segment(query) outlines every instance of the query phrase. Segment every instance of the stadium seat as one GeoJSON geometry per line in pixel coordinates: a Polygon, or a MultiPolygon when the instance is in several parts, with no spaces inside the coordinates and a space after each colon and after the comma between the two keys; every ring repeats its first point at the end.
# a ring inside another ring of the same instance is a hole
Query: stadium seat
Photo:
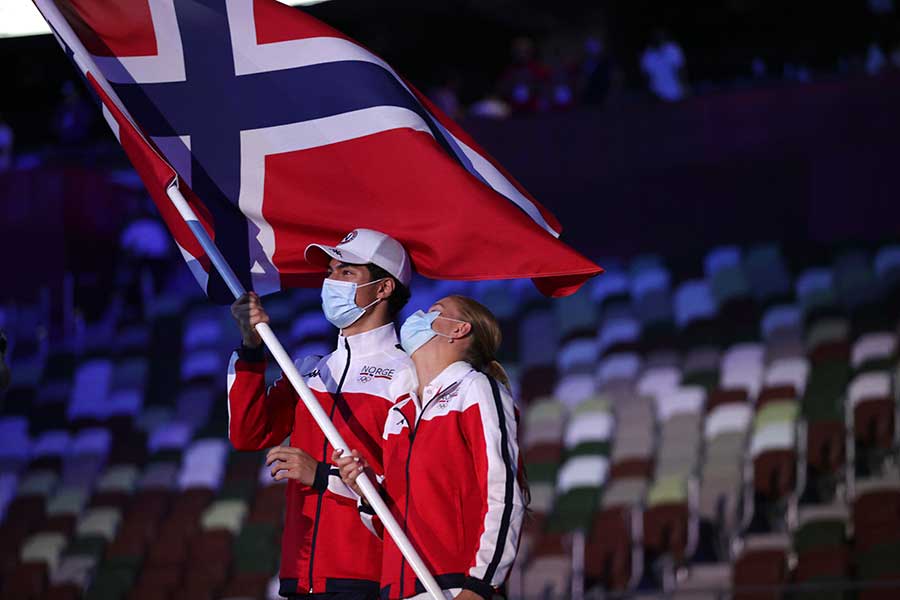
{"type": "Polygon", "coordinates": [[[641,534],[640,507],[648,486],[646,477],[623,477],[612,479],[604,492],[599,510],[595,513],[586,544],[585,561],[585,571],[588,587],[598,584],[608,590],[619,591],[634,587],[642,569],[642,540],[637,538],[641,534]]]}
{"type": "Polygon", "coordinates": [[[614,420],[609,402],[601,396],[583,401],[574,410],[565,431],[563,439],[566,453],[569,457],[581,455],[599,455],[608,456],[610,452],[610,439],[614,426],[614,420]]]}
{"type": "Polygon", "coordinates": [[[81,430],[73,439],[70,451],[73,456],[83,459],[90,457],[96,457],[105,459],[108,456],[111,443],[111,435],[109,431],[101,427],[94,427],[81,430]]]}
{"type": "Polygon", "coordinates": [[[630,282],[627,273],[613,266],[605,272],[602,277],[598,277],[593,280],[590,292],[591,297],[598,307],[602,309],[610,302],[620,299],[628,299],[630,291],[630,282]]]}
{"type": "Polygon", "coordinates": [[[634,300],[634,311],[641,324],[645,346],[652,347],[666,345],[672,343],[675,326],[674,309],[670,288],[671,284],[671,274],[663,267],[652,267],[644,270],[634,276],[631,288],[631,295],[634,300]]]}
{"type": "Polygon", "coordinates": [[[638,350],[641,331],[641,324],[637,319],[626,317],[618,317],[604,320],[597,338],[598,352],[602,355],[615,352],[628,352],[638,350]]]}
{"type": "Polygon", "coordinates": [[[770,307],[764,314],[761,321],[761,332],[763,339],[769,342],[782,339],[800,339],[803,335],[803,317],[801,309],[793,304],[781,304],[770,307]]]}
{"type": "Polygon", "coordinates": [[[187,382],[197,379],[214,379],[219,376],[225,369],[226,363],[222,352],[218,350],[209,350],[197,349],[187,353],[182,364],[181,371],[181,378],[183,382],[187,382]]]}
{"type": "Polygon", "coordinates": [[[653,558],[665,555],[670,556],[677,566],[692,554],[696,543],[697,530],[696,513],[696,483],[691,476],[680,474],[658,477],[647,491],[646,506],[643,517],[643,545],[648,554],[647,559],[652,562],[653,558]]]}
{"type": "Polygon", "coordinates": [[[770,591],[759,591],[760,587],[777,586],[786,582],[788,578],[788,553],[790,549],[790,540],[787,534],[779,533],[771,533],[748,536],[744,539],[742,547],[734,563],[733,572],[734,600],[750,600],[777,599],[782,597],[781,591],[770,587],[770,591]],[[757,588],[751,591],[740,588],[757,588]]]}
{"type": "Polygon", "coordinates": [[[23,563],[38,562],[46,564],[49,572],[55,570],[59,564],[64,549],[67,543],[66,537],[59,533],[45,532],[47,533],[38,533],[28,538],[23,545],[20,552],[20,557],[23,563]]]}
{"type": "Polygon", "coordinates": [[[682,374],[678,368],[674,367],[657,367],[646,369],[641,375],[638,381],[636,390],[639,395],[646,396],[656,399],[663,394],[675,390],[681,382],[682,374]]]}
{"type": "Polygon", "coordinates": [[[561,459],[563,430],[567,416],[567,410],[563,404],[552,397],[545,397],[535,401],[529,405],[525,412],[524,421],[524,430],[521,437],[521,450],[524,456],[526,464],[545,463],[543,462],[558,463],[561,459]]]}
{"type": "Polygon", "coordinates": [[[560,299],[553,304],[559,339],[562,341],[578,337],[591,336],[597,327],[598,312],[596,305],[591,299],[589,290],[583,289],[573,295],[560,299]]]}
{"type": "Polygon", "coordinates": [[[755,401],[762,387],[764,368],[764,348],[761,344],[753,343],[743,343],[732,346],[725,351],[722,357],[719,386],[720,388],[730,390],[742,390],[746,391],[750,399],[755,401]]]}
{"type": "MultiPolygon", "coordinates": [[[[888,475],[855,481],[853,488],[852,514],[854,536],[853,553],[857,576],[861,581],[872,582],[894,581],[900,578],[900,563],[897,558],[900,547],[900,479],[895,472],[888,475]]],[[[861,591],[858,597],[870,600],[880,600],[889,598],[896,590],[872,588],[861,591]]]]}
{"type": "Polygon", "coordinates": [[[797,279],[795,286],[796,295],[807,319],[821,313],[826,313],[834,310],[838,303],[838,299],[834,284],[834,275],[832,269],[827,267],[813,267],[802,272],[797,279]]]}
{"type": "Polygon", "coordinates": [[[641,356],[635,353],[616,353],[608,355],[600,361],[596,371],[596,379],[598,391],[617,397],[632,394],[642,365],[641,356]]]}
{"type": "Polygon", "coordinates": [[[856,376],[851,382],[847,390],[848,406],[848,417],[852,423],[856,448],[856,469],[859,476],[879,471],[880,464],[896,444],[895,421],[896,405],[892,388],[892,376],[889,372],[877,371],[869,371],[856,376]]]}
{"type": "Polygon", "coordinates": [[[554,365],[556,361],[556,354],[558,341],[554,313],[549,310],[534,310],[525,315],[519,327],[519,347],[518,351],[519,363],[523,368],[548,365],[554,365]],[[534,344],[533,340],[542,340],[542,344],[534,344]]]}
{"type": "Polygon", "coordinates": [[[726,403],[716,407],[708,414],[704,423],[705,456],[700,472],[699,513],[701,521],[701,529],[710,529],[716,554],[722,554],[721,542],[736,533],[739,525],[738,508],[740,504],[747,438],[752,415],[752,408],[747,403],[726,403]]]}
{"type": "Polygon", "coordinates": [[[872,332],[859,337],[854,344],[851,352],[851,366],[856,373],[869,370],[885,370],[896,366],[898,358],[898,339],[895,333],[881,331],[883,332],[872,332]]]}
{"type": "Polygon", "coordinates": [[[593,374],[572,374],[560,377],[553,391],[553,396],[566,406],[572,408],[596,394],[596,384],[593,374]]]}
{"type": "Polygon", "coordinates": [[[876,252],[873,266],[878,283],[879,294],[883,299],[884,317],[895,321],[900,315],[900,281],[900,244],[885,245],[876,252]]]}
{"type": "Polygon", "coordinates": [[[121,522],[122,518],[121,512],[118,509],[107,507],[91,509],[82,516],[78,523],[77,532],[78,536],[94,536],[102,538],[109,542],[115,538],[116,532],[121,522]]]}
{"type": "Polygon", "coordinates": [[[183,450],[189,442],[193,433],[189,425],[181,422],[170,422],[161,424],[154,429],[151,434],[148,441],[148,448],[151,453],[167,449],[183,450]]]}
{"type": "Polygon", "coordinates": [[[613,465],[633,460],[646,461],[652,461],[655,444],[654,407],[653,400],[646,396],[637,396],[627,402],[618,403],[615,407],[616,423],[616,430],[612,453],[612,461],[613,465]]]}
{"type": "Polygon", "coordinates": [[[675,320],[685,346],[717,343],[720,337],[720,332],[716,331],[715,322],[717,315],[717,306],[708,282],[701,280],[691,280],[681,284],[676,290],[674,299],[675,315],[675,320]]]}
{"type": "Polygon", "coordinates": [[[721,354],[716,346],[699,346],[689,350],[685,357],[683,367],[683,384],[688,385],[695,385],[702,386],[708,393],[717,387],[720,378],[719,367],[721,360],[721,354]]]}
{"type": "Polygon", "coordinates": [[[700,433],[700,423],[702,419],[705,390],[697,387],[684,387],[656,396],[656,419],[659,430],[659,437],[655,472],[657,477],[666,477],[672,475],[685,475],[694,471],[698,460],[701,440],[700,433]]]}
{"type": "Polygon", "coordinates": [[[851,325],[847,318],[832,316],[819,319],[810,325],[806,340],[808,355],[813,362],[821,362],[831,360],[839,360],[849,362],[851,325]]]}
{"type": "Polygon", "coordinates": [[[241,500],[218,500],[206,509],[201,517],[201,526],[205,530],[223,529],[235,535],[240,532],[242,524],[247,512],[247,504],[241,500]]]}
{"type": "Polygon", "coordinates": [[[58,489],[49,499],[47,503],[47,512],[49,516],[60,515],[79,515],[85,507],[89,498],[89,491],[87,487],[83,485],[67,486],[58,489]]]}
{"type": "Polygon", "coordinates": [[[555,532],[564,532],[576,530],[586,531],[590,523],[592,514],[599,498],[601,487],[608,477],[609,460],[606,455],[598,454],[575,455],[564,462],[558,471],[556,487],[557,495],[552,513],[548,520],[548,527],[555,532]]]}
{"type": "Polygon", "coordinates": [[[551,535],[545,537],[532,553],[532,557],[524,571],[523,588],[529,596],[545,598],[558,598],[565,597],[570,593],[572,564],[571,553],[564,548],[561,538],[557,535],[551,535]]]}
{"type": "Polygon", "coordinates": [[[69,419],[87,418],[100,416],[101,407],[105,402],[109,393],[113,372],[113,364],[111,360],[98,358],[84,362],[76,368],[68,410],[69,419]]]}
{"type": "Polygon", "coordinates": [[[802,357],[782,358],[770,362],[765,371],[763,380],[764,388],[758,400],[758,404],[762,404],[771,399],[776,399],[780,396],[788,396],[794,398],[798,398],[804,395],[810,370],[810,366],[808,360],[802,357]]]}
{"type": "Polygon", "coordinates": [[[59,480],[58,474],[49,470],[38,470],[25,473],[20,481],[17,493],[18,496],[36,496],[47,497],[53,492],[59,480]]]}
{"type": "Polygon", "coordinates": [[[135,465],[119,465],[109,468],[96,483],[96,490],[100,492],[121,492],[129,494],[135,490],[140,473],[138,469],[135,465]]]}
{"type": "Polygon", "coordinates": [[[744,268],[751,285],[752,292],[761,305],[768,306],[773,304],[790,296],[792,292],[792,284],[788,270],[779,248],[773,244],[752,246],[744,255],[744,268]]]}
{"type": "Polygon", "coordinates": [[[798,582],[818,581],[823,583],[844,580],[849,575],[850,563],[850,555],[847,543],[847,526],[849,514],[845,505],[830,505],[802,507],[798,510],[797,527],[793,532],[793,549],[797,557],[794,580],[798,582]]]}
{"type": "MultiPolygon", "coordinates": [[[[182,348],[184,352],[203,348],[216,348],[223,339],[228,323],[224,321],[222,312],[212,307],[202,307],[194,310],[187,314],[186,323],[183,332],[183,339],[182,348]]],[[[277,320],[279,303],[276,301],[266,304],[267,312],[272,319],[273,310],[277,320]]]]}
{"type": "Polygon", "coordinates": [[[856,329],[860,331],[871,331],[878,328],[884,322],[879,314],[882,310],[876,278],[869,255],[865,252],[860,250],[851,250],[843,253],[834,260],[835,283],[839,298],[844,309],[851,317],[856,329]]]}
{"type": "Polygon", "coordinates": [[[562,343],[557,356],[557,371],[564,376],[570,374],[593,374],[596,367],[598,355],[598,348],[594,337],[585,338],[579,337],[562,343]]]}

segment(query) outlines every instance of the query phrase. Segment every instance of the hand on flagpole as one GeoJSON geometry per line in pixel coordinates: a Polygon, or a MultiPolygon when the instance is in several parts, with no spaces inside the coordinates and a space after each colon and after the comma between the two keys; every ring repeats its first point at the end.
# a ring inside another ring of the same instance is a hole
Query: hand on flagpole
{"type": "Polygon", "coordinates": [[[255,329],[256,325],[260,323],[269,323],[269,316],[263,308],[259,296],[253,291],[242,294],[231,306],[231,312],[238,324],[241,333],[244,346],[251,348],[258,348],[262,343],[262,339],[255,329]]]}
{"type": "Polygon", "coordinates": [[[301,449],[288,446],[279,446],[269,451],[266,458],[266,465],[271,467],[270,471],[274,480],[279,481],[285,479],[294,479],[307,486],[312,486],[314,482],[318,463],[315,459],[301,449]]]}
{"type": "Polygon", "coordinates": [[[356,480],[368,467],[367,461],[361,456],[357,450],[352,450],[349,456],[343,456],[343,450],[337,449],[333,454],[332,459],[333,463],[339,468],[342,481],[356,493],[361,496],[364,496],[356,480]]]}

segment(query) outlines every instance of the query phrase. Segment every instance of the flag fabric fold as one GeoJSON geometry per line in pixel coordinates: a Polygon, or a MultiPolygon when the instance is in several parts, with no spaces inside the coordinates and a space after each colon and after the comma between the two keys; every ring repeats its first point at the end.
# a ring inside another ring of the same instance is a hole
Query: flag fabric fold
{"type": "Polygon", "coordinates": [[[386,232],[408,248],[415,270],[426,277],[465,280],[532,278],[542,293],[551,296],[569,295],[602,269],[557,238],[562,228],[555,218],[447,116],[378,57],[345,36],[303,12],[271,0],[33,0],[102,103],[103,112],[148,189],[199,283],[213,300],[227,302],[233,298],[165,194],[166,187],[177,184],[205,228],[245,286],[261,294],[318,283],[323,274],[303,259],[308,243],[334,243],[350,230],[361,226],[386,232]]]}

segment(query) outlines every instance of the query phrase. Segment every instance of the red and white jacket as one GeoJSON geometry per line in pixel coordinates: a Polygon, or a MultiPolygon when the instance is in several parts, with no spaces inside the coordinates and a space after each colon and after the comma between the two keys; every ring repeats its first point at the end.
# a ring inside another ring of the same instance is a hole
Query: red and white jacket
{"type": "MultiPolygon", "coordinates": [[[[280,594],[285,595],[348,591],[378,593],[382,543],[368,532],[358,517],[355,495],[340,480],[339,472],[329,464],[333,449],[288,381],[282,377],[266,390],[265,379],[266,364],[264,350],[240,349],[231,356],[228,377],[229,439],[237,450],[258,450],[279,445],[290,435],[290,446],[300,448],[321,462],[312,487],[288,479],[286,516],[282,542],[280,594]]],[[[311,357],[296,364],[310,388],[349,446],[357,449],[379,470],[382,464],[381,436],[386,417],[396,398],[406,394],[415,376],[411,361],[399,347],[393,323],[367,332],[347,337],[339,335],[336,351],[324,357],[311,357]]]]}
{"type": "MultiPolygon", "coordinates": [[[[384,489],[386,501],[441,588],[455,594],[467,588],[489,599],[505,581],[517,552],[525,505],[519,479],[516,411],[511,396],[501,386],[463,361],[451,364],[424,388],[421,401],[414,392],[390,409],[383,433],[384,489]]],[[[411,598],[426,591],[389,535],[385,537],[381,574],[381,597],[390,599],[411,598]]],[[[360,515],[375,534],[381,536],[381,524],[367,505],[359,504],[360,515]]]]}

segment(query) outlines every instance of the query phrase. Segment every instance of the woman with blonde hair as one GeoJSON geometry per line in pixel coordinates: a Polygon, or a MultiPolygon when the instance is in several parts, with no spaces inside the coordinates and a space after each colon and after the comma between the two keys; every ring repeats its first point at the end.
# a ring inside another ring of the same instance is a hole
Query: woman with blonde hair
{"type": "MultiPolygon", "coordinates": [[[[517,551],[525,504],[519,469],[515,410],[506,373],[495,358],[502,336],[496,318],[481,304],[464,296],[449,296],[435,303],[428,312],[416,311],[401,327],[401,344],[413,361],[418,382],[397,382],[398,389],[411,390],[398,398],[387,418],[382,441],[384,466],[383,492],[391,509],[448,598],[464,600],[489,599],[504,584],[517,551]]],[[[381,577],[382,597],[392,599],[427,597],[423,587],[389,536],[384,539],[381,577]]],[[[333,458],[345,483],[359,493],[355,480],[367,465],[354,449],[348,457],[336,451],[333,458]]],[[[360,498],[360,515],[375,534],[381,536],[381,527],[368,505],[360,498]]]]}

